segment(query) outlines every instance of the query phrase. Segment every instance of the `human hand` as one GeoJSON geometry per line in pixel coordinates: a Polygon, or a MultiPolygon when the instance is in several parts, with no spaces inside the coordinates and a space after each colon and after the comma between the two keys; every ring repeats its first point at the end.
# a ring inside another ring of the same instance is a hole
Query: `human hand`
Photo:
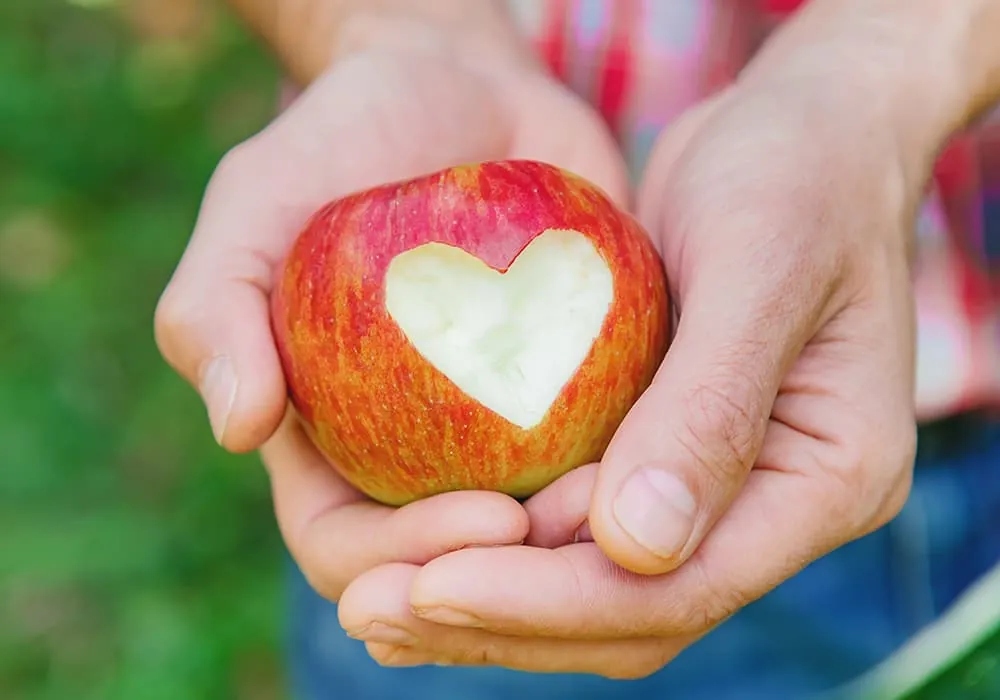
{"type": "Polygon", "coordinates": [[[621,426],[601,463],[572,472],[526,503],[532,526],[526,544],[448,553],[422,567],[402,563],[374,568],[349,586],[342,599],[341,618],[384,664],[492,664],[533,671],[588,672],[613,677],[636,677],[655,672],[694,640],[822,555],[882,525],[897,513],[908,495],[914,452],[914,325],[908,263],[910,233],[928,157],[901,152],[902,134],[890,127],[863,86],[828,80],[743,81],[692,111],[663,136],[651,159],[640,199],[641,217],[660,245],[680,318],[672,345],[656,378],[621,426]],[[394,627],[407,645],[379,634],[394,627]]]}
{"type": "Polygon", "coordinates": [[[425,563],[441,553],[464,547],[510,544],[523,541],[528,527],[527,514],[515,500],[499,494],[474,492],[442,495],[395,510],[370,502],[336,475],[286,411],[286,388],[270,329],[267,299],[275,269],[310,214],[326,202],[357,190],[467,162],[505,158],[530,158],[554,163],[590,178],[621,202],[626,196],[625,169],[598,117],[545,74],[528,57],[531,52],[493,30],[479,34],[445,31],[431,24],[383,18],[354,22],[330,70],[315,80],[273,124],[226,156],[211,180],[191,242],[156,311],[156,338],[165,358],[202,393],[216,438],[226,449],[241,452],[260,448],[271,479],[277,519],[289,549],[314,587],[332,601],[360,573],[385,562],[425,563]]]}

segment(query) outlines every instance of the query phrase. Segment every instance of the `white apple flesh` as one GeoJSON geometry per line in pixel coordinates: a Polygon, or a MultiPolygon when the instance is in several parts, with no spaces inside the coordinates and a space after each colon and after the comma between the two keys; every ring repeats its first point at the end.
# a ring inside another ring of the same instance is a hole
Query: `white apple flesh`
{"type": "Polygon", "coordinates": [[[538,425],[585,359],[600,331],[615,293],[611,270],[591,242],[576,230],[546,230],[531,242],[503,274],[457,247],[435,242],[418,246],[392,259],[386,274],[385,301],[388,312],[420,354],[471,398],[524,430],[538,425]]]}
{"type": "Polygon", "coordinates": [[[545,163],[516,160],[464,165],[355,193],[324,205],[307,222],[277,273],[272,298],[272,325],[291,403],[305,431],[339,475],[362,493],[382,503],[400,505],[443,492],[466,489],[493,490],[526,499],[572,469],[600,460],[625,416],[649,384],[669,344],[670,305],[662,262],[647,233],[600,189],[580,177],[545,163]]]}

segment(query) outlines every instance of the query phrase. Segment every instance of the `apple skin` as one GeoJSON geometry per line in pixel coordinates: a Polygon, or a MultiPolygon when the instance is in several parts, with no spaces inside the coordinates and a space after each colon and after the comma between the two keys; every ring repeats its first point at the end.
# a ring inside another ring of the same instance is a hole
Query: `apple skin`
{"type": "Polygon", "coordinates": [[[669,345],[670,305],[662,262],[644,229],[594,185],[568,172],[540,162],[513,160],[466,165],[356,193],[325,205],[311,217],[278,270],[272,295],[272,326],[292,405],[310,437],[334,468],[354,487],[376,501],[396,506],[446,491],[473,489],[499,491],[517,498],[526,498],[574,468],[599,460],[625,415],[651,381],[669,345]],[[454,245],[502,273],[536,236],[549,229],[573,229],[588,237],[610,268],[615,292],[600,332],[585,359],[538,425],[525,431],[469,397],[417,352],[385,308],[384,278],[390,261],[401,253],[431,241],[454,245]]]}

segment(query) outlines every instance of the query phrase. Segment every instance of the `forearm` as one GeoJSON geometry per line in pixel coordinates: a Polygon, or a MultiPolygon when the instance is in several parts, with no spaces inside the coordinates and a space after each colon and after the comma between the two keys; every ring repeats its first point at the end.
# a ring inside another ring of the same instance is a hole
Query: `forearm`
{"type": "Polygon", "coordinates": [[[410,31],[383,29],[388,25],[401,22],[419,22],[439,28],[445,32],[459,33],[470,42],[480,41],[491,47],[511,42],[513,31],[502,0],[227,0],[248,25],[270,46],[290,77],[301,84],[308,84],[323,71],[335,57],[351,49],[353,44],[364,43],[372,33],[391,34],[402,42],[415,40],[410,31]]]}
{"type": "Polygon", "coordinates": [[[928,171],[936,153],[955,132],[970,124],[1000,97],[1000,0],[812,0],[770,40],[740,79],[747,83],[759,80],[818,80],[828,86],[833,100],[840,94],[857,101],[857,113],[875,125],[881,120],[889,121],[896,137],[913,159],[913,169],[918,173],[928,171]]]}

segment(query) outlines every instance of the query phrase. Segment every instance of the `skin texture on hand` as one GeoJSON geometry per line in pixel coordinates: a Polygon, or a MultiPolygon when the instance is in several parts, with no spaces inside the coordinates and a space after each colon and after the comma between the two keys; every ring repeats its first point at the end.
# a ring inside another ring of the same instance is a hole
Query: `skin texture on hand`
{"type": "Polygon", "coordinates": [[[370,44],[373,34],[395,48],[407,47],[413,39],[409,34],[411,29],[426,39],[427,34],[421,31],[421,26],[431,26],[440,34],[446,34],[450,44],[464,44],[463,48],[484,53],[489,61],[497,57],[507,62],[529,62],[531,53],[521,50],[504,7],[504,0],[226,0],[250,28],[262,38],[280,60],[288,76],[300,85],[308,85],[320,75],[338,58],[370,44]],[[387,27],[396,29],[387,36],[387,27]]]}
{"type": "MultiPolygon", "coordinates": [[[[933,156],[951,130],[969,118],[989,83],[972,81],[960,96],[952,83],[913,90],[915,70],[901,59],[925,50],[931,59],[953,44],[963,18],[949,15],[939,35],[929,29],[945,5],[927,0],[913,13],[900,1],[815,3],[768,52],[737,84],[689,112],[662,136],[651,158],[639,199],[640,216],[659,243],[680,317],[675,338],[657,377],[621,427],[602,462],[569,474],[526,503],[531,526],[525,544],[451,552],[421,567],[398,564],[372,569],[345,590],[339,611],[345,628],[367,642],[374,657],[389,666],[434,663],[499,665],[533,671],[588,672],[613,677],[640,677],[656,671],[696,639],[824,554],[881,526],[896,514],[909,494],[915,446],[914,393],[914,313],[908,262],[914,219],[933,156]],[[924,46],[888,44],[893,13],[924,46]],[[902,72],[892,81],[870,61],[881,55],[902,72]],[[921,97],[942,102],[915,109],[921,97]],[[851,32],[823,36],[823,26],[851,32]]],[[[940,66],[923,74],[943,80],[950,72],[940,66]]]]}
{"type": "Polygon", "coordinates": [[[784,83],[786,90],[811,94],[820,102],[852,103],[857,111],[868,115],[872,124],[892,124],[891,137],[896,143],[907,191],[922,189],[940,149],[952,135],[973,125],[1000,97],[1000,42],[994,40],[1000,30],[1000,4],[994,0],[970,0],[958,4],[947,0],[810,0],[775,33],[740,76],[745,85],[784,83]]]}
{"type": "Polygon", "coordinates": [[[451,552],[422,567],[399,564],[372,569],[346,588],[339,608],[344,627],[369,642],[376,658],[393,666],[432,662],[499,664],[529,670],[580,671],[627,678],[652,673],[712,627],[828,551],[883,524],[897,512],[909,492],[915,437],[913,414],[913,316],[908,282],[907,229],[914,203],[901,198],[903,176],[890,142],[872,135],[859,116],[813,108],[811,98],[735,87],[693,111],[666,133],[654,151],[640,196],[641,216],[660,244],[681,319],[670,351],[653,384],[623,424],[601,464],[574,471],[526,503],[531,525],[525,544],[451,552]],[[394,646],[379,630],[402,629],[412,642],[394,646]],[[574,541],[587,520],[595,542],[574,541]]]}
{"type": "Polygon", "coordinates": [[[368,24],[364,43],[356,35],[351,49],[307,87],[269,127],[225,156],[210,182],[190,244],[160,301],[155,320],[157,342],[168,362],[201,392],[218,442],[230,451],[243,452],[259,448],[271,479],[277,521],[290,551],[316,589],[333,601],[361,573],[386,562],[422,564],[444,553],[465,547],[515,544],[527,537],[528,515],[517,501],[497,493],[467,492],[443,495],[394,510],[368,501],[336,475],[286,411],[286,389],[271,333],[267,302],[274,271],[308,217],[324,203],[354,191],[468,162],[525,157],[554,163],[589,178],[624,206],[627,194],[625,167],[599,117],[555,81],[524,62],[486,61],[487,50],[466,58],[464,44],[455,44],[435,26],[407,21],[377,32],[368,24]]]}
{"type": "Polygon", "coordinates": [[[523,156],[556,163],[595,181],[621,202],[628,203],[623,166],[596,115],[547,77],[520,60],[494,60],[527,50],[471,51],[451,33],[403,18],[388,25],[354,24],[354,44],[272,126],[225,158],[209,188],[192,242],[157,311],[157,338],[167,359],[203,392],[219,442],[237,452],[260,447],[271,476],[279,525],[294,555],[319,593],[340,602],[341,623],[383,664],[402,665],[438,662],[635,677],[655,671],[719,622],[830,550],[883,524],[897,512],[908,494],[913,456],[913,314],[908,265],[909,238],[923,178],[944,133],[972,114],[973,104],[1000,87],[985,43],[956,41],[973,17],[996,20],[996,3],[970,2],[976,12],[955,20],[941,0],[815,0],[736,86],[689,112],[663,135],[651,159],[639,200],[639,214],[659,243],[680,315],[676,338],[653,384],[632,411],[602,461],[569,474],[522,506],[498,494],[451,493],[394,510],[367,502],[335,476],[285,413],[284,388],[266,318],[271,272],[307,215],[325,201],[351,191],[470,160],[523,156]],[[911,21],[908,36],[945,37],[924,47],[931,87],[909,79],[889,83],[873,66],[903,66],[916,53],[878,42],[894,12],[911,21]],[[948,58],[951,52],[978,67],[964,88],[941,88],[960,68],[948,58]],[[823,26],[855,31],[864,40],[826,41],[823,26]],[[905,101],[915,95],[931,101],[924,111],[905,101]]]}

